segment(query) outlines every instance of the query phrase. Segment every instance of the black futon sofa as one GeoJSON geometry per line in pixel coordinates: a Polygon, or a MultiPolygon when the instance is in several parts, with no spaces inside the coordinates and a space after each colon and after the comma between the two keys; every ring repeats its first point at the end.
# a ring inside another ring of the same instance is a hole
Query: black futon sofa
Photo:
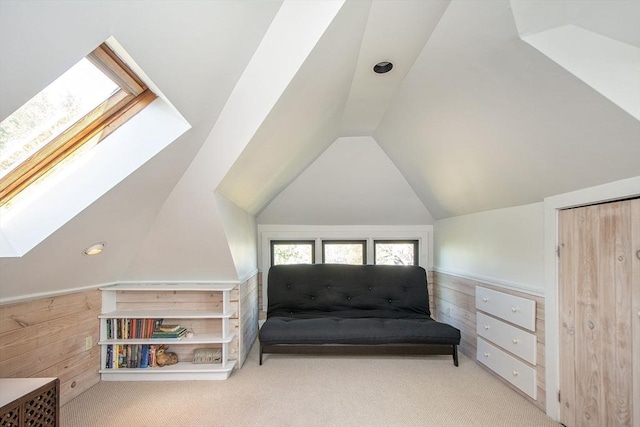
{"type": "Polygon", "coordinates": [[[301,264],[297,265],[280,265],[271,267],[268,274],[268,305],[267,318],[259,333],[261,365],[264,353],[314,353],[405,354],[436,354],[453,355],[454,366],[458,366],[457,346],[460,342],[460,331],[452,326],[435,321],[430,316],[426,271],[418,266],[301,264]]]}

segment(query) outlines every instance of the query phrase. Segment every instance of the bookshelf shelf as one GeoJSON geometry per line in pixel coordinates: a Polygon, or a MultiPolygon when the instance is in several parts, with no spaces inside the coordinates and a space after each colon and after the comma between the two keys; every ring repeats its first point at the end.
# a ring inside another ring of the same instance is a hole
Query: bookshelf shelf
{"type": "Polygon", "coordinates": [[[229,360],[229,348],[236,335],[230,332],[230,318],[236,314],[230,303],[230,294],[237,284],[118,284],[100,288],[102,292],[102,312],[99,316],[100,321],[101,375],[102,381],[194,380],[219,380],[228,378],[236,364],[236,360],[229,360]],[[144,325],[146,333],[150,333],[151,325],[165,320],[170,324],[177,324],[193,332],[193,336],[178,338],[140,338],[140,326],[144,325]],[[166,346],[166,352],[174,352],[178,357],[178,363],[161,367],[153,366],[141,367],[154,359],[147,354],[154,352],[160,344],[166,346]],[[194,350],[199,348],[219,349],[222,363],[192,364],[194,350]],[[137,323],[137,332],[132,332],[137,319],[146,319],[137,323]]]}
{"type": "Polygon", "coordinates": [[[236,363],[235,361],[230,361],[224,365],[220,364],[194,364],[190,362],[180,362],[174,365],[162,367],[136,368],[101,369],[100,373],[104,380],[109,381],[152,381],[156,380],[160,381],[183,380],[220,380],[228,378],[236,363]]]}
{"type": "Polygon", "coordinates": [[[98,317],[102,319],[113,318],[153,318],[176,319],[199,319],[216,318],[220,319],[225,318],[231,318],[235,313],[235,311],[217,312],[219,311],[206,311],[184,310],[179,311],[175,310],[118,310],[102,314],[98,317]]]}
{"type": "Polygon", "coordinates": [[[139,339],[141,338],[133,339],[108,339],[102,340],[97,344],[102,345],[125,344],[162,344],[164,343],[174,345],[210,344],[215,344],[230,343],[236,335],[234,334],[229,334],[225,336],[218,334],[202,334],[191,338],[185,337],[180,339],[176,338],[159,338],[139,339]]]}

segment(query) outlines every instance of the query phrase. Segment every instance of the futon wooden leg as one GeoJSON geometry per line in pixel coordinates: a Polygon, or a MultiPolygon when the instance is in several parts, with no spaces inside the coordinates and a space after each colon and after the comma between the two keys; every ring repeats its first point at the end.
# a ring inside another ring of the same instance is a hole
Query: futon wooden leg
{"type": "Polygon", "coordinates": [[[454,366],[458,367],[458,354],[457,345],[453,345],[453,356],[454,366]]]}

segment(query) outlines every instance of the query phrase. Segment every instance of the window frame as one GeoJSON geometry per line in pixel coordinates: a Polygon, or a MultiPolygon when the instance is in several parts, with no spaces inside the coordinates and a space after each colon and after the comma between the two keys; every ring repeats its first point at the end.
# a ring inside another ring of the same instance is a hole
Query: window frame
{"type": "MultiPolygon", "coordinates": [[[[285,244],[307,244],[311,246],[311,264],[316,264],[315,247],[315,241],[306,239],[304,240],[294,239],[290,239],[292,240],[286,239],[288,240],[271,240],[269,249],[270,255],[270,266],[274,266],[274,246],[280,244],[284,245],[285,244]]],[[[277,265],[283,265],[282,263],[277,265]]]]}
{"type": "Polygon", "coordinates": [[[419,240],[411,239],[373,239],[373,264],[377,266],[377,244],[413,244],[413,253],[414,261],[412,265],[419,265],[419,255],[420,251],[419,248],[420,244],[419,240]]]}
{"type": "Polygon", "coordinates": [[[48,143],[0,179],[0,206],[4,205],[17,195],[87,143],[97,138],[96,145],[120,126],[133,117],[157,97],[131,69],[109,48],[107,44],[103,43],[85,57],[121,88],[101,104],[69,127],[62,131],[48,143]]]}
{"type": "Polygon", "coordinates": [[[325,248],[326,244],[353,244],[362,246],[362,265],[367,265],[367,240],[322,240],[322,263],[326,263],[326,255],[325,248]]]}

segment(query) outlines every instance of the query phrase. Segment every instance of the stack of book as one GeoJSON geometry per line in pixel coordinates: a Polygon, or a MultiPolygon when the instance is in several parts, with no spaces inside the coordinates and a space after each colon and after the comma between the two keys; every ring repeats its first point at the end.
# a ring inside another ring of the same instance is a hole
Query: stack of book
{"type": "Polygon", "coordinates": [[[129,368],[140,368],[157,367],[156,358],[156,353],[159,346],[155,345],[130,345],[116,344],[107,346],[106,369],[129,368]]]}
{"type": "Polygon", "coordinates": [[[187,329],[178,325],[164,325],[160,324],[153,332],[150,338],[167,339],[182,339],[186,335],[187,329]]]}
{"type": "Polygon", "coordinates": [[[107,339],[149,339],[154,331],[161,325],[162,319],[147,319],[125,318],[118,318],[114,319],[106,319],[107,331],[107,339]]]}

